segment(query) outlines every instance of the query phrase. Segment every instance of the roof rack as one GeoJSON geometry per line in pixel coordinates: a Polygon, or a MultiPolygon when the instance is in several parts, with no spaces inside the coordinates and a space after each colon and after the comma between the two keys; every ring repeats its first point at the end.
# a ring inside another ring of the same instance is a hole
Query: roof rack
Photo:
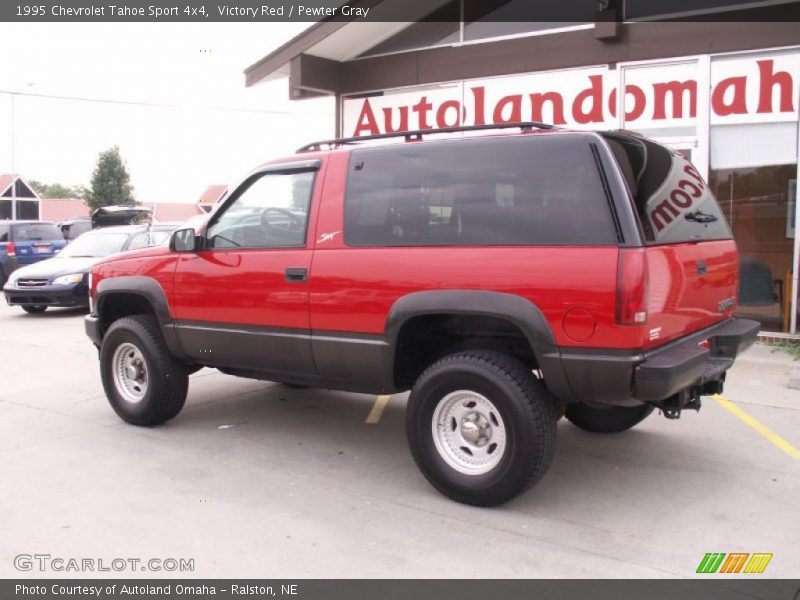
{"type": "Polygon", "coordinates": [[[523,131],[528,131],[534,128],[541,129],[554,129],[554,125],[533,121],[508,123],[475,125],[405,131],[353,137],[340,138],[313,142],[303,146],[296,151],[298,153],[316,150],[322,150],[322,145],[331,147],[372,140],[404,137],[407,142],[421,140],[423,135],[489,130],[517,128],[523,131]]]}

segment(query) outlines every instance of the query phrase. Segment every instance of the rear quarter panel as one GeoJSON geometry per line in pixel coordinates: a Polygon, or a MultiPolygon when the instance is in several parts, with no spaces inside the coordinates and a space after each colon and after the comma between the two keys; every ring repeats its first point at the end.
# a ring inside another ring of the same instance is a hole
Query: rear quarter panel
{"type": "Polygon", "coordinates": [[[557,344],[567,346],[622,348],[641,342],[642,328],[619,328],[614,323],[618,247],[488,247],[347,247],[344,243],[344,195],[349,153],[342,151],[331,153],[325,184],[324,199],[319,211],[310,281],[311,329],[318,330],[379,334],[384,332],[388,315],[395,301],[410,293],[433,290],[486,290],[515,294],[528,299],[540,309],[549,322],[557,344]],[[586,340],[576,341],[567,335],[562,325],[565,314],[572,308],[583,308],[592,315],[594,322],[593,334],[586,340]]]}

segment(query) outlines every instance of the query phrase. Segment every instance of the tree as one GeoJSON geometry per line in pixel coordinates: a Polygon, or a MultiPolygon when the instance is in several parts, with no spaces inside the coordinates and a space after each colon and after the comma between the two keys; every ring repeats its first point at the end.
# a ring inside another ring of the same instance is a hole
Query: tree
{"type": "Polygon", "coordinates": [[[27,181],[31,188],[42,198],[77,198],[82,199],[86,197],[86,188],[82,186],[74,186],[70,187],[59,183],[48,184],[32,179],[27,181]]]}
{"type": "Polygon", "coordinates": [[[137,204],[133,194],[133,188],[130,183],[130,177],[118,147],[113,147],[100,153],[91,181],[91,185],[86,198],[87,203],[92,209],[112,205],[126,205],[137,204]]]}

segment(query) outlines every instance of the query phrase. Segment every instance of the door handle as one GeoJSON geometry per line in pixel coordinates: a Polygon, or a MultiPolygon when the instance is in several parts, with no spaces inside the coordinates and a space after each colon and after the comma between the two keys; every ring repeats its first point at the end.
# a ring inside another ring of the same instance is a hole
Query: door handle
{"type": "Polygon", "coordinates": [[[286,268],[285,273],[285,280],[288,282],[306,282],[308,275],[308,268],[286,268]]]}
{"type": "Polygon", "coordinates": [[[703,260],[697,260],[696,263],[696,267],[698,276],[702,277],[706,275],[707,273],[707,265],[705,261],[703,260]]]}

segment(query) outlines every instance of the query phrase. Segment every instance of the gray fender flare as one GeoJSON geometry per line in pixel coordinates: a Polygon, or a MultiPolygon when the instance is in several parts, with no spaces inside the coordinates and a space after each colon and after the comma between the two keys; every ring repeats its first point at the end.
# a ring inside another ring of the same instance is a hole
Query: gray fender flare
{"type": "Polygon", "coordinates": [[[145,299],[151,306],[159,323],[164,339],[171,353],[178,359],[185,359],[185,355],[181,350],[166,294],[160,284],[155,279],[145,276],[120,276],[104,279],[98,284],[95,299],[95,313],[101,320],[106,303],[112,298],[115,293],[122,293],[138,295],[145,299]]]}
{"type": "Polygon", "coordinates": [[[474,290],[439,290],[410,293],[398,299],[391,308],[386,321],[385,336],[391,349],[391,364],[393,369],[396,344],[402,326],[410,319],[417,316],[437,314],[455,314],[489,316],[504,319],[516,325],[526,336],[544,376],[545,383],[549,390],[558,400],[569,402],[573,397],[562,366],[560,354],[548,322],[538,307],[532,301],[517,295],[501,292],[474,290]]]}

